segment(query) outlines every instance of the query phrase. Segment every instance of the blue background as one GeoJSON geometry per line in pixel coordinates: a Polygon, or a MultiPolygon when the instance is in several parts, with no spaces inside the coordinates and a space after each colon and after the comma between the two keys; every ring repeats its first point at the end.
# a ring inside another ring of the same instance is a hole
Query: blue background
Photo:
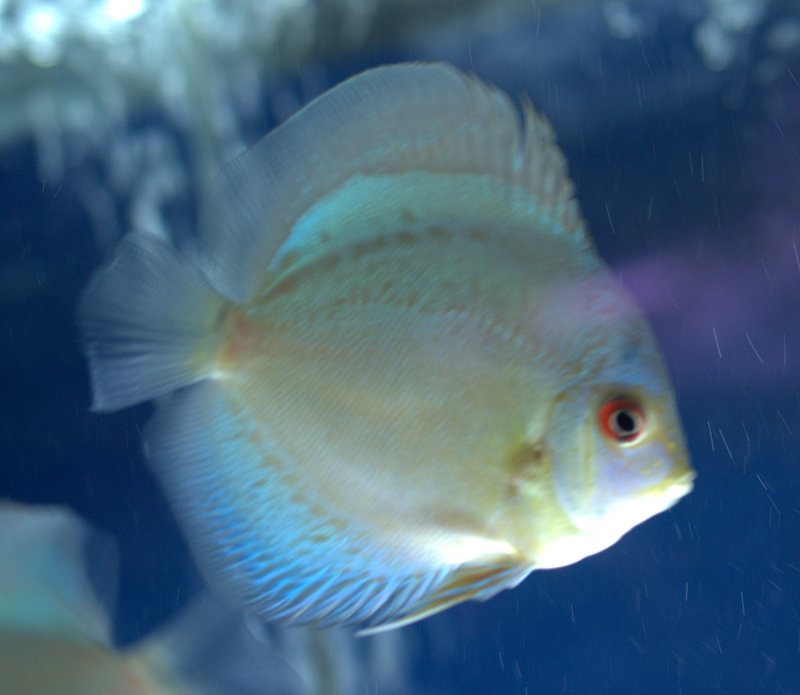
{"type": "MultiPolygon", "coordinates": [[[[581,204],[600,252],[646,308],[673,376],[698,480],[695,491],[678,506],[637,528],[611,549],[568,568],[534,573],[519,587],[483,604],[467,604],[404,630],[411,670],[419,693],[781,693],[800,693],[800,193],[800,60],[786,63],[766,82],[755,79],[758,36],[748,57],[722,72],[708,72],[691,49],[691,26],[667,22],[644,39],[624,41],[589,32],[572,55],[553,58],[552,46],[575,30],[568,13],[550,22],[523,22],[490,35],[457,35],[386,47],[270,79],[301,102],[353,72],[385,61],[445,58],[516,94],[524,90],[552,120],[568,159],[581,204]]],[[[105,252],[78,190],[87,177],[105,175],[103,157],[87,157],[54,182],[42,179],[34,141],[6,146],[0,153],[0,446],[0,496],[26,501],[66,503],[115,536],[120,546],[120,583],[116,632],[121,644],[134,641],[171,617],[200,584],[169,510],[142,460],[138,434],[151,409],[147,405],[108,415],[90,414],[87,373],[77,340],[74,313],[78,293],[105,252]]],[[[181,142],[181,129],[156,107],[140,110],[115,126],[122,135],[159,128],[181,142]]],[[[260,115],[248,124],[254,140],[284,114],[267,95],[260,115]]],[[[190,226],[194,201],[190,193],[167,213],[177,226],[190,226]]],[[[112,203],[124,212],[127,201],[123,195],[112,203]]]]}

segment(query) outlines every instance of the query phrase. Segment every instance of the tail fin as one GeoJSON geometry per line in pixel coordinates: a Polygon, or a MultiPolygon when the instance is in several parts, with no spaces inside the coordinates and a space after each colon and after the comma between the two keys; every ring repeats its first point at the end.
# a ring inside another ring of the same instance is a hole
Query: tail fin
{"type": "Polygon", "coordinates": [[[152,234],[133,232],[123,239],[113,260],[104,268],[96,272],[81,298],[78,314],[84,347],[89,362],[93,391],[92,409],[96,411],[116,410],[163,395],[202,378],[207,374],[216,346],[215,332],[225,301],[214,292],[195,269],[166,241],[152,234]]]}

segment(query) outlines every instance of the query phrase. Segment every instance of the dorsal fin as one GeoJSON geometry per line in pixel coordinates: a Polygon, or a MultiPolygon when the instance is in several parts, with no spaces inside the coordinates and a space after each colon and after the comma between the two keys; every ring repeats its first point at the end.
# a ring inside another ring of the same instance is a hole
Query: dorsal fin
{"type": "MultiPolygon", "coordinates": [[[[201,263],[210,282],[233,301],[244,301],[252,295],[264,273],[293,233],[295,222],[319,200],[354,179],[416,173],[482,175],[526,193],[527,203],[536,206],[538,216],[552,223],[554,233],[575,233],[583,243],[585,234],[564,159],[548,122],[525,101],[521,120],[517,108],[506,94],[448,65],[437,63],[388,65],[361,73],[323,94],[224,168],[207,200],[201,223],[201,263]]],[[[308,235],[299,242],[295,233],[294,247],[321,241],[308,235]]],[[[365,208],[376,201],[358,199],[365,208]]]]}

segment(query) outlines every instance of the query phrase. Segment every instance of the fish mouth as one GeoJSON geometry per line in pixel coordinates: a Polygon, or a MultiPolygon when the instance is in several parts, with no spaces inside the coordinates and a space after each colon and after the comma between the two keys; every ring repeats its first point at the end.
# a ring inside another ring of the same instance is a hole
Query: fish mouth
{"type": "Polygon", "coordinates": [[[697,476],[696,472],[687,462],[684,467],[685,469],[678,479],[672,481],[669,485],[669,489],[682,490],[677,499],[691,492],[694,486],[694,482],[697,476]]]}
{"type": "Polygon", "coordinates": [[[690,464],[687,458],[682,458],[673,464],[673,471],[660,482],[654,486],[649,493],[646,493],[646,497],[654,497],[665,499],[673,499],[671,506],[692,491],[697,474],[690,464]]]}
{"type": "Polygon", "coordinates": [[[608,529],[614,529],[612,533],[618,533],[620,537],[639,524],[669,509],[675,505],[693,489],[696,472],[686,463],[681,472],[669,476],[649,489],[632,498],[618,501],[610,512],[608,522],[608,529]]]}
{"type": "Polygon", "coordinates": [[[610,545],[638,525],[671,508],[692,491],[696,473],[685,458],[674,462],[671,471],[660,480],[638,490],[612,496],[606,503],[595,509],[585,509],[577,513],[569,513],[571,521],[583,534],[601,544],[610,545]]]}
{"type": "Polygon", "coordinates": [[[569,514],[569,518],[574,525],[574,532],[545,545],[537,551],[535,566],[539,569],[562,567],[607,549],[635,527],[654,516],[669,509],[692,490],[696,474],[686,460],[678,471],[634,497],[620,500],[608,508],[602,516],[585,516],[569,514]]]}

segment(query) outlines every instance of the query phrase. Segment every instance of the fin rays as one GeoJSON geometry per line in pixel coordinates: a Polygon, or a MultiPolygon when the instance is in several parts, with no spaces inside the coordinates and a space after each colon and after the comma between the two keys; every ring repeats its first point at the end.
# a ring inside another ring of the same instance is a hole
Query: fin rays
{"type": "Polygon", "coordinates": [[[79,321],[92,378],[94,411],[112,411],[154,398],[203,377],[216,344],[213,327],[222,303],[203,279],[174,249],[168,242],[152,234],[134,232],[124,238],[111,262],[96,274],[82,295],[79,307],[79,321]]]}
{"type": "Polygon", "coordinates": [[[361,73],[320,96],[224,168],[208,196],[202,218],[201,254],[205,273],[212,285],[231,300],[244,301],[252,296],[270,264],[289,239],[300,216],[332,191],[358,180],[416,173],[489,176],[501,184],[523,188],[542,214],[552,222],[553,233],[577,234],[583,243],[589,244],[563,157],[549,125],[526,101],[520,118],[517,108],[503,92],[444,63],[389,65],[361,73]]]}

